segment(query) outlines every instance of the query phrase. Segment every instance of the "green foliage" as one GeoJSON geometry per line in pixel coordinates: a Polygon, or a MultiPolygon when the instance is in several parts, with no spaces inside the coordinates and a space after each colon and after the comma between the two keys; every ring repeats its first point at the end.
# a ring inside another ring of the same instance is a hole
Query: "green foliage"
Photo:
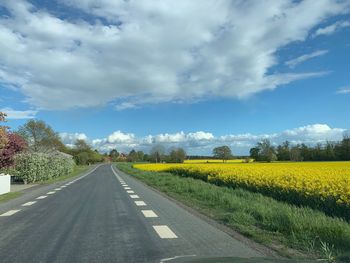
{"type": "MultiPolygon", "coordinates": [[[[345,161],[350,160],[350,137],[345,135],[342,141],[338,142],[327,142],[324,144],[317,144],[314,146],[308,146],[304,144],[298,144],[293,146],[292,147],[288,141],[283,142],[282,144],[277,146],[277,160],[282,161],[345,161]]],[[[259,143],[255,147],[250,149],[250,157],[257,161],[272,161],[276,159],[267,157],[274,157],[275,149],[271,145],[269,141],[266,140],[259,143]]]]}
{"type": "Polygon", "coordinates": [[[28,120],[24,125],[19,127],[18,134],[24,138],[27,142],[31,151],[36,152],[50,152],[61,149],[65,147],[61,141],[58,133],[53,130],[48,124],[41,120],[28,120]]]}
{"type": "Polygon", "coordinates": [[[25,183],[31,183],[39,181],[43,181],[68,174],[72,172],[75,164],[72,158],[68,156],[59,153],[57,154],[33,153],[22,153],[15,156],[15,164],[13,172],[19,177],[22,178],[25,183]]]}
{"type": "Polygon", "coordinates": [[[95,163],[101,162],[104,160],[104,156],[100,154],[97,150],[92,150],[91,146],[88,144],[83,140],[77,140],[73,149],[69,149],[66,153],[68,153],[73,156],[74,159],[77,164],[80,165],[94,164],[95,163]]]}
{"type": "Polygon", "coordinates": [[[224,146],[217,147],[213,149],[213,156],[218,159],[222,159],[224,163],[227,160],[232,158],[232,152],[230,148],[229,147],[224,145],[224,146]]]}
{"type": "Polygon", "coordinates": [[[171,150],[169,155],[168,158],[167,162],[174,163],[183,163],[186,157],[186,153],[184,149],[180,148],[176,148],[172,150],[171,150]]]}
{"type": "Polygon", "coordinates": [[[258,142],[256,147],[255,148],[257,151],[257,156],[254,157],[256,157],[255,160],[260,161],[272,162],[277,160],[275,149],[271,144],[271,142],[267,139],[265,139],[260,142],[258,142]]]}

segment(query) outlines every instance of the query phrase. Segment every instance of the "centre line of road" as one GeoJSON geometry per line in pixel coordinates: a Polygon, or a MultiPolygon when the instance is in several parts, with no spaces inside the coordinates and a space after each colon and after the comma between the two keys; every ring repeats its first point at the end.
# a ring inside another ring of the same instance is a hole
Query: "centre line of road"
{"type": "Polygon", "coordinates": [[[156,232],[160,237],[160,238],[165,239],[171,239],[178,238],[174,232],[167,226],[165,225],[155,225],[153,227],[156,232]]]}
{"type": "Polygon", "coordinates": [[[138,206],[146,206],[146,203],[143,201],[135,201],[135,204],[138,206]]]}
{"type": "Polygon", "coordinates": [[[125,190],[131,190],[131,188],[129,187],[124,187],[125,190]]]}
{"type": "Polygon", "coordinates": [[[127,193],[132,194],[135,192],[132,190],[127,190],[127,193]]]}
{"type": "Polygon", "coordinates": [[[51,191],[46,194],[50,195],[55,194],[57,192],[53,191],[51,191]]]}
{"type": "Polygon", "coordinates": [[[62,188],[61,188],[57,188],[53,190],[58,191],[62,190],[62,188]]]}
{"type": "Polygon", "coordinates": [[[141,210],[141,211],[146,218],[155,218],[159,216],[152,210],[141,210]]]}
{"type": "Polygon", "coordinates": [[[46,198],[48,196],[45,195],[41,196],[40,196],[35,199],[40,199],[38,200],[46,198]]]}
{"type": "Polygon", "coordinates": [[[137,195],[131,195],[129,196],[133,199],[138,199],[140,197],[137,195]]]}
{"type": "Polygon", "coordinates": [[[24,204],[21,205],[23,206],[30,206],[36,203],[38,201],[30,201],[32,202],[28,202],[24,204]]]}
{"type": "Polygon", "coordinates": [[[0,215],[0,217],[12,216],[14,214],[22,210],[11,210],[7,212],[0,215]]]}

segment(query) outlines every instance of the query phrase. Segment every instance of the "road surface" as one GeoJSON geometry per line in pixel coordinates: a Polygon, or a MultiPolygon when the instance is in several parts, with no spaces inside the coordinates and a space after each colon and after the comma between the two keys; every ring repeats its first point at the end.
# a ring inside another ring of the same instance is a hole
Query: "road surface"
{"type": "Polygon", "coordinates": [[[85,262],[172,262],[199,257],[224,257],[228,256],[247,257],[261,257],[260,253],[190,213],[135,179],[114,169],[108,163],[97,167],[81,177],[55,185],[39,187],[27,193],[23,196],[0,206],[0,262],[27,262],[85,262]]]}

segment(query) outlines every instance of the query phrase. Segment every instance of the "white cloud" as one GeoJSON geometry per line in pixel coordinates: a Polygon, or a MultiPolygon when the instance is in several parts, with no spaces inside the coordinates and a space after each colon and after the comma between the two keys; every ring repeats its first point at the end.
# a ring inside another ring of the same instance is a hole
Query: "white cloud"
{"type": "Polygon", "coordinates": [[[107,142],[110,143],[132,143],[134,140],[135,135],[131,133],[124,133],[120,131],[116,131],[107,137],[107,142]]]}
{"type": "Polygon", "coordinates": [[[59,134],[61,139],[63,143],[70,147],[73,147],[77,139],[78,140],[83,140],[87,141],[89,140],[87,135],[84,133],[68,133],[64,132],[59,134]]]}
{"type": "Polygon", "coordinates": [[[346,86],[348,87],[343,87],[338,89],[336,92],[338,94],[349,94],[350,92],[350,86],[346,86]]]}
{"type": "MultiPolygon", "coordinates": [[[[316,72],[295,74],[269,73],[269,69],[279,64],[275,53],[281,48],[291,43],[304,41],[312,29],[326,19],[349,11],[349,1],[319,0],[316,6],[312,0],[306,1],[232,1],[228,0],[186,1],[142,1],[76,0],[61,0],[61,2],[81,9],[92,16],[91,21],[98,21],[93,24],[88,21],[58,18],[37,6],[33,6],[24,0],[15,1],[2,1],[0,5],[9,11],[10,17],[0,17],[0,39],[5,41],[0,41],[0,82],[10,87],[16,87],[27,97],[27,101],[36,107],[48,109],[65,109],[75,107],[88,107],[104,105],[109,102],[115,103],[116,109],[128,109],[147,103],[178,102],[191,102],[203,99],[219,97],[242,98],[261,91],[273,89],[296,80],[324,75],[316,72]],[[98,20],[103,18],[104,24],[98,20]]],[[[67,10],[66,17],[71,14],[67,10]]]]}
{"type": "Polygon", "coordinates": [[[346,27],[350,27],[350,21],[338,21],[328,26],[321,28],[317,29],[313,35],[313,37],[315,37],[321,35],[330,35],[341,29],[346,27]]]}
{"type": "Polygon", "coordinates": [[[38,111],[34,110],[26,110],[22,111],[20,110],[16,110],[6,107],[8,108],[4,108],[0,109],[0,112],[3,112],[7,114],[7,118],[10,119],[29,119],[34,118],[38,111]]]}
{"type": "MultiPolygon", "coordinates": [[[[241,155],[248,154],[250,148],[263,139],[268,139],[274,144],[279,144],[286,140],[288,140],[294,144],[300,143],[304,143],[309,145],[313,145],[317,143],[323,143],[327,141],[340,141],[346,129],[338,128],[332,128],[325,124],[314,124],[283,131],[278,133],[264,134],[258,134],[256,135],[248,133],[242,134],[232,134],[221,136],[214,136],[212,133],[201,131],[190,133],[184,133],[183,131],[176,133],[168,133],[138,137],[134,134],[130,133],[124,133],[120,131],[115,132],[105,138],[91,140],[87,139],[94,147],[102,151],[109,151],[116,148],[119,151],[128,152],[132,149],[141,150],[148,152],[154,145],[161,144],[169,149],[173,147],[184,147],[189,154],[210,155],[213,148],[222,145],[229,145],[236,155],[241,155]]],[[[72,143],[73,139],[68,141],[72,143]]],[[[76,137],[76,134],[71,137],[76,137]]]]}
{"type": "Polygon", "coordinates": [[[313,53],[303,55],[288,61],[284,63],[291,68],[293,68],[297,65],[315,57],[318,57],[324,55],[328,53],[328,50],[319,50],[312,52],[313,53]]]}

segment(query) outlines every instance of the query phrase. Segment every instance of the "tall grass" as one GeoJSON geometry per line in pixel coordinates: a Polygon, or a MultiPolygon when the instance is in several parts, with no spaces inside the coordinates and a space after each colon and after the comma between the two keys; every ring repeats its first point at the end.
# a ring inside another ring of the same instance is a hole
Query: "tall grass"
{"type": "Polygon", "coordinates": [[[270,198],[258,193],[254,193],[243,189],[237,188],[221,187],[214,185],[195,179],[177,176],[169,173],[159,172],[147,172],[132,168],[130,164],[121,163],[116,166],[121,170],[138,178],[148,184],[189,205],[198,209],[213,218],[237,230],[243,234],[265,244],[272,246],[278,244],[282,244],[288,247],[292,247],[311,254],[320,256],[323,253],[322,244],[327,244],[328,247],[333,247],[333,253],[338,254],[344,253],[350,251],[350,224],[339,218],[334,218],[327,216],[322,212],[303,207],[299,207],[270,198]]]}

